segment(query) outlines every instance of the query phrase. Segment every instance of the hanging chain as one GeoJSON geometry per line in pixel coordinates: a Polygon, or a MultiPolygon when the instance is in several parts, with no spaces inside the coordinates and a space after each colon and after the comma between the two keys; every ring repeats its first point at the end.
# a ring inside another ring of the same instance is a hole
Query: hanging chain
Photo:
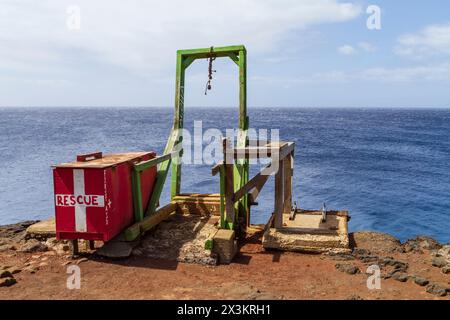
{"type": "Polygon", "coordinates": [[[211,84],[211,80],[213,79],[212,74],[216,72],[216,70],[213,70],[213,61],[217,58],[212,54],[213,52],[213,47],[211,47],[210,50],[211,53],[209,57],[208,76],[208,80],[206,84],[205,93],[206,96],[209,89],[210,91],[212,87],[211,84]]]}

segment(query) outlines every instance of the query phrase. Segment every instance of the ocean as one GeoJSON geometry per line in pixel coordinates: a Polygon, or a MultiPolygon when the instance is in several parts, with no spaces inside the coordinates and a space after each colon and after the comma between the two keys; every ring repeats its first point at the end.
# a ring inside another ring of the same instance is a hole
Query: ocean
{"type": "MultiPolygon", "coordinates": [[[[279,129],[281,140],[296,142],[293,200],[302,208],[320,209],[324,201],[329,209],[348,209],[352,218],[349,224],[350,231],[371,230],[389,233],[403,240],[420,235],[429,235],[443,242],[450,242],[450,110],[424,109],[325,109],[303,108],[249,108],[250,128],[279,129]]],[[[172,124],[173,108],[38,108],[0,108],[0,225],[33,219],[44,219],[54,215],[51,165],[74,160],[77,154],[95,151],[118,152],[153,150],[162,153],[172,124]]],[[[238,120],[237,108],[185,108],[185,128],[192,128],[195,120],[203,120],[203,129],[216,128],[222,131],[236,127],[238,120]]],[[[219,191],[218,177],[211,177],[211,165],[183,165],[182,176],[182,192],[210,193],[219,191]]],[[[274,185],[272,177],[258,198],[259,205],[252,208],[252,223],[266,223],[273,209],[273,195],[274,185]]],[[[165,188],[161,204],[168,200],[168,188],[165,188]]],[[[251,172],[256,172],[260,166],[254,165],[251,172]]]]}

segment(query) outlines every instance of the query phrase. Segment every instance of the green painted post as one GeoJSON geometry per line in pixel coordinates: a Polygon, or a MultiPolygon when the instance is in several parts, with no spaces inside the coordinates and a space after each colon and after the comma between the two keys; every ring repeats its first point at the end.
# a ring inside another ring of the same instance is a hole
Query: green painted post
{"type": "Polygon", "coordinates": [[[134,207],[135,221],[137,222],[142,221],[144,217],[144,212],[142,204],[141,184],[140,177],[140,172],[134,169],[133,169],[132,173],[132,177],[133,199],[134,207]]]}
{"type": "MultiPolygon", "coordinates": [[[[243,49],[239,51],[239,127],[241,134],[237,142],[238,148],[243,148],[247,146],[247,132],[249,127],[249,123],[247,115],[247,77],[246,72],[247,68],[246,61],[246,51],[244,47],[243,49]]],[[[234,169],[235,192],[247,183],[249,178],[249,164],[248,160],[242,159],[238,159],[234,169]]],[[[240,199],[236,205],[236,209],[238,216],[243,218],[246,226],[250,223],[250,215],[248,203],[248,197],[247,195],[240,199]]]]}
{"type": "MultiPolygon", "coordinates": [[[[177,134],[175,145],[180,152],[182,152],[182,132],[184,121],[184,94],[185,72],[186,65],[185,64],[185,58],[180,50],[177,52],[176,75],[176,83],[174,124],[173,129],[177,134]]],[[[171,189],[171,200],[180,193],[181,183],[181,154],[175,160],[172,164],[171,189]]],[[[189,58],[188,65],[189,65],[194,61],[189,58]]]]}

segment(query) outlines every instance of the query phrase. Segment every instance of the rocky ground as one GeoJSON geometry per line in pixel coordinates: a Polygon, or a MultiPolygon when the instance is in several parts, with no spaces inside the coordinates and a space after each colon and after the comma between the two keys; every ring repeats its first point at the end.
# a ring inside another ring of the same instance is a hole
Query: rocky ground
{"type": "MultiPolygon", "coordinates": [[[[120,260],[101,257],[94,251],[86,249],[79,257],[71,257],[69,244],[46,237],[30,237],[25,230],[33,221],[0,227],[0,299],[450,299],[450,245],[442,245],[427,237],[419,237],[403,243],[388,235],[374,232],[357,232],[350,235],[353,250],[351,254],[339,254],[317,255],[271,251],[265,251],[261,245],[261,232],[256,232],[243,240],[238,254],[232,264],[212,266],[215,261],[202,250],[191,252],[189,245],[178,243],[175,250],[165,235],[164,228],[169,228],[168,224],[163,223],[132,250],[131,256],[120,260]],[[68,275],[67,268],[71,265],[79,265],[81,272],[81,289],[70,290],[67,286],[68,275]],[[374,265],[381,270],[381,288],[368,289],[367,282],[374,265]]],[[[184,227],[179,230],[169,230],[175,239],[177,233],[191,238],[190,243],[203,242],[208,236],[209,220],[199,221],[187,219],[182,221],[184,227]],[[201,226],[203,231],[194,238],[186,230],[196,231],[201,226]]]]}

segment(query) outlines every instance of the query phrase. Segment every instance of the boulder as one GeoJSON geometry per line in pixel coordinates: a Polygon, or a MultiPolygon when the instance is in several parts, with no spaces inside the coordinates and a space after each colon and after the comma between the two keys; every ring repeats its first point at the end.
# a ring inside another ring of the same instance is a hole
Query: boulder
{"type": "Polygon", "coordinates": [[[0,287],[8,287],[13,285],[17,283],[16,279],[12,277],[9,277],[5,278],[0,278],[0,287]]]}
{"type": "Polygon", "coordinates": [[[388,252],[403,252],[400,240],[388,234],[376,232],[366,231],[362,231],[349,234],[351,243],[355,248],[360,249],[364,249],[373,253],[380,254],[388,252]]]}
{"type": "Polygon", "coordinates": [[[442,273],[446,274],[450,274],[450,265],[447,265],[445,266],[441,269],[442,273]]]}
{"type": "Polygon", "coordinates": [[[429,281],[427,279],[420,277],[416,276],[414,277],[414,281],[417,285],[421,286],[425,286],[429,284],[429,281]]]}
{"type": "Polygon", "coordinates": [[[392,279],[393,279],[400,282],[407,282],[408,278],[409,280],[409,275],[403,272],[396,272],[392,275],[392,279]]]}
{"type": "Polygon", "coordinates": [[[402,245],[406,253],[407,252],[422,252],[422,250],[437,250],[443,247],[442,246],[441,244],[440,244],[434,239],[430,237],[426,236],[419,236],[414,239],[411,239],[407,241],[402,245]]]}
{"type": "Polygon", "coordinates": [[[351,264],[336,264],[335,266],[338,271],[344,272],[350,275],[354,275],[361,272],[357,267],[351,264]]]}
{"type": "Polygon", "coordinates": [[[34,239],[31,239],[27,241],[18,249],[18,251],[23,252],[29,253],[38,252],[43,252],[48,250],[47,246],[39,241],[34,239]]]}
{"type": "Polygon", "coordinates": [[[442,297],[446,296],[447,292],[447,288],[437,284],[431,284],[427,286],[426,291],[427,292],[434,295],[442,297]]]}
{"type": "Polygon", "coordinates": [[[432,258],[432,266],[436,267],[441,268],[445,267],[447,264],[446,258],[439,256],[432,258]]]}
{"type": "Polygon", "coordinates": [[[3,278],[13,277],[12,273],[10,271],[6,270],[2,270],[1,272],[0,270],[0,279],[3,278]]]}

